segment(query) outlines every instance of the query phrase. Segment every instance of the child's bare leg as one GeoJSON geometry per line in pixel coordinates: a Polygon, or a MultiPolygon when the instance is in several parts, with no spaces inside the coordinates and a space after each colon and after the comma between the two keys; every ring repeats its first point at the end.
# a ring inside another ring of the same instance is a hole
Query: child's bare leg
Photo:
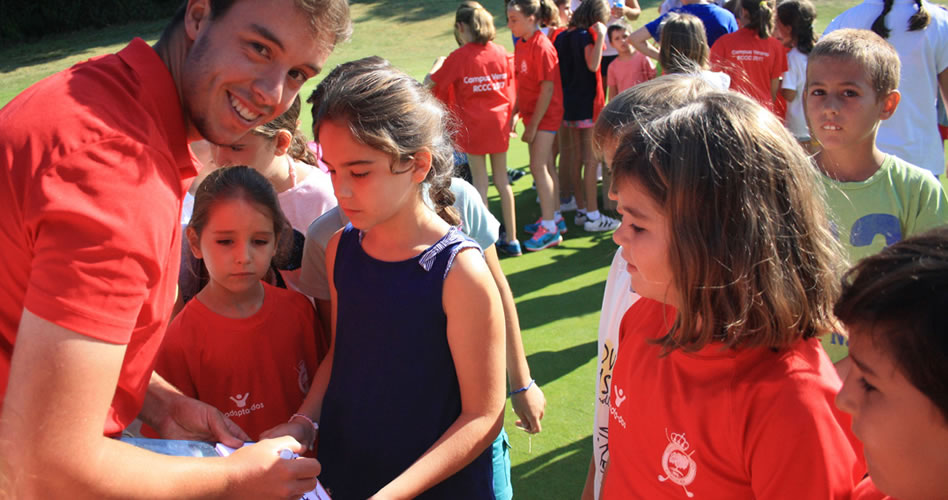
{"type": "Polygon", "coordinates": [[[598,165],[592,145],[592,128],[577,129],[575,129],[579,138],[577,142],[581,155],[583,166],[583,182],[586,208],[588,212],[594,212],[598,210],[597,189],[598,180],[597,177],[597,167],[598,165]]]}
{"type": "Polygon", "coordinates": [[[553,198],[553,183],[546,165],[552,160],[552,145],[555,134],[539,130],[529,148],[530,158],[530,169],[535,181],[540,202],[541,212],[541,219],[552,221],[554,217],[553,198]]]}
{"type": "Polygon", "coordinates": [[[507,243],[516,239],[516,224],[514,195],[507,176],[506,159],[506,152],[494,153],[490,155],[491,170],[494,184],[500,195],[503,220],[507,233],[507,243]]]}
{"type": "Polygon", "coordinates": [[[581,155],[579,129],[572,127],[564,127],[569,138],[570,158],[569,171],[567,174],[568,182],[571,184],[576,201],[578,209],[583,211],[586,210],[586,194],[582,182],[581,155]]]}
{"type": "MultiPolygon", "coordinates": [[[[487,159],[486,155],[478,155],[468,154],[468,165],[469,163],[472,179],[472,183],[480,195],[483,203],[487,207],[487,192],[488,186],[487,163],[487,159]]],[[[506,168],[503,173],[506,175],[506,168]]]]}

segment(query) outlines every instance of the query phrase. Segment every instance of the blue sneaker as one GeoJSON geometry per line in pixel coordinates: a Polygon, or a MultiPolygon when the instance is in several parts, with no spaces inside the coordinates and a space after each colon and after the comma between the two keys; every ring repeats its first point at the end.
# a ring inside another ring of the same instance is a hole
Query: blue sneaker
{"type": "MultiPolygon", "coordinates": [[[[528,224],[524,226],[524,231],[529,234],[535,234],[541,225],[542,218],[538,219],[536,223],[528,224]]],[[[556,219],[557,228],[560,234],[566,234],[568,229],[565,220],[562,215],[556,219]]]]}
{"type": "Polygon", "coordinates": [[[558,231],[554,232],[551,232],[541,225],[540,226],[531,238],[523,244],[525,248],[530,251],[538,251],[549,247],[558,245],[563,241],[561,236],[558,231]]]}
{"type": "Polygon", "coordinates": [[[505,242],[501,239],[496,242],[495,244],[498,250],[504,254],[510,256],[521,256],[522,254],[521,246],[518,240],[513,240],[509,242],[505,242]]]}

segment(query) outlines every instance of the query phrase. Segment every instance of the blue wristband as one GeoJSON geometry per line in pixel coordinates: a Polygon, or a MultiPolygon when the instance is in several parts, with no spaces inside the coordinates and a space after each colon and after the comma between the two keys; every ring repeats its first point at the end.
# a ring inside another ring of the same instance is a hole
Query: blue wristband
{"type": "Polygon", "coordinates": [[[534,385],[535,381],[535,379],[531,379],[529,383],[525,386],[521,388],[515,390],[508,393],[508,397],[512,396],[512,395],[524,392],[534,385]]]}

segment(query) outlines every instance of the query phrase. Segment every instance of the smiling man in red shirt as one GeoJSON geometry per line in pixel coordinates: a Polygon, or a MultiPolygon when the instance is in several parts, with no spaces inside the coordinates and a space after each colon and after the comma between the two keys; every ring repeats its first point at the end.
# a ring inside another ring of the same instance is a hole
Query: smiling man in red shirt
{"type": "Polygon", "coordinates": [[[201,138],[227,145],[286,110],[307,78],[317,75],[336,43],[346,38],[351,28],[345,0],[189,0],[152,48],[138,38],[118,53],[86,61],[31,86],[0,111],[0,241],[5,256],[0,265],[0,388],[3,399],[0,434],[0,489],[18,498],[48,498],[65,493],[84,498],[286,497],[313,489],[320,466],[313,459],[279,460],[279,448],[299,449],[292,439],[274,440],[244,449],[223,460],[164,457],[112,440],[137,416],[168,438],[217,440],[236,446],[247,436],[213,408],[182,395],[152,371],[173,303],[180,247],[180,202],[195,173],[187,143],[201,138]]]}

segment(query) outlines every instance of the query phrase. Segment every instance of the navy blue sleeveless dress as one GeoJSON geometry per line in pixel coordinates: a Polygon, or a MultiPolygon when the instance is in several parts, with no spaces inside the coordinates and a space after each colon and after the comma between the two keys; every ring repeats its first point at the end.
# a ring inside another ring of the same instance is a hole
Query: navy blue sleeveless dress
{"type": "MultiPolygon", "coordinates": [[[[331,377],[322,405],[318,454],[323,469],[319,478],[334,500],[366,499],[403,472],[434,444],[460,414],[461,404],[458,381],[446,335],[447,322],[442,303],[443,281],[458,251],[470,247],[480,247],[454,227],[437,243],[415,258],[397,262],[378,261],[365,253],[361,245],[361,232],[350,225],[343,229],[335,259],[334,282],[337,292],[337,333],[331,377]]],[[[472,463],[418,497],[426,499],[493,499],[493,483],[490,450],[489,446],[472,463]]]]}

